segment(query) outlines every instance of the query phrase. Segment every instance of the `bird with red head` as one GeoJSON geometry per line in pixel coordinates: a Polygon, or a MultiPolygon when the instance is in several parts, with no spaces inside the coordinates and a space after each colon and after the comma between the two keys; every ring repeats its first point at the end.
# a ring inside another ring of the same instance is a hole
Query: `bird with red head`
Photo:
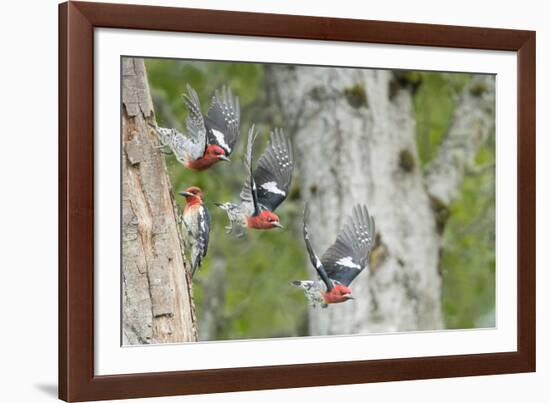
{"type": "Polygon", "coordinates": [[[166,128],[150,125],[156,133],[161,144],[160,148],[168,148],[180,163],[191,170],[200,171],[206,170],[221,161],[230,161],[229,156],[232,152],[239,135],[240,119],[240,109],[238,97],[233,96],[232,91],[224,87],[221,92],[216,91],[212,99],[211,105],[206,115],[202,114],[198,93],[187,84],[187,93],[182,96],[189,113],[186,122],[187,136],[173,128],[166,128]]]}
{"type": "Polygon", "coordinates": [[[332,304],[342,303],[355,298],[349,285],[364,269],[368,268],[368,260],[373,243],[375,227],[373,218],[369,214],[366,206],[357,205],[352,209],[352,213],[344,227],[337,237],[333,245],[328,248],[321,258],[318,257],[312,246],[307,226],[308,214],[307,205],[304,213],[303,236],[311,263],[315,269],[320,280],[311,280],[293,281],[292,284],[302,289],[314,308],[317,304],[324,308],[332,304]]]}
{"type": "Polygon", "coordinates": [[[197,268],[200,268],[203,260],[207,253],[208,247],[211,221],[209,213],[203,201],[203,191],[198,187],[192,186],[179,193],[186,201],[186,205],[183,211],[182,232],[186,245],[186,249],[191,249],[191,265],[192,275],[194,275],[197,268]]]}
{"type": "Polygon", "coordinates": [[[287,198],[290,188],[294,164],[292,148],[289,138],[285,135],[281,129],[276,129],[272,132],[269,143],[259,160],[258,165],[254,171],[252,167],[253,145],[258,134],[253,125],[249,130],[245,161],[247,172],[247,178],[240,193],[241,203],[221,203],[215,204],[227,212],[230,223],[226,229],[238,236],[244,235],[242,229],[246,228],[260,230],[267,230],[275,228],[283,228],[278,215],[273,212],[287,198]]]}

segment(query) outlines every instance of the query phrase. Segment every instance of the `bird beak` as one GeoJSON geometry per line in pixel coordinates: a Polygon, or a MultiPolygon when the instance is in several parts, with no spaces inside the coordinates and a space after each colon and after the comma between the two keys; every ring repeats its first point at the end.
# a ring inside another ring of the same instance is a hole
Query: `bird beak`
{"type": "Polygon", "coordinates": [[[278,222],[274,222],[271,224],[275,227],[282,229],[284,229],[284,226],[282,225],[278,222]]]}
{"type": "Polygon", "coordinates": [[[225,161],[230,162],[230,160],[227,156],[223,155],[220,155],[219,157],[218,155],[218,159],[225,161]]]}
{"type": "Polygon", "coordinates": [[[349,300],[353,300],[355,299],[353,295],[351,294],[345,294],[345,297],[349,300]]]}
{"type": "Polygon", "coordinates": [[[192,197],[195,195],[191,193],[186,191],[183,191],[179,193],[181,196],[188,197],[192,197]]]}

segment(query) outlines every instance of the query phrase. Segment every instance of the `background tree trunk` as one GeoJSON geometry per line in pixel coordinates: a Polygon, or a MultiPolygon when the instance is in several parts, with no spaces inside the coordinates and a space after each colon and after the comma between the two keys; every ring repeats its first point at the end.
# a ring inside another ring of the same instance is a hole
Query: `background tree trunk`
{"type": "Polygon", "coordinates": [[[122,120],[123,144],[122,154],[123,208],[122,230],[123,254],[123,344],[169,343],[195,341],[197,336],[191,286],[191,280],[183,252],[183,245],[178,228],[176,207],[172,196],[170,183],[166,170],[164,158],[156,147],[157,141],[147,123],[153,121],[154,113],[143,59],[123,58],[122,64],[123,88],[122,92],[123,114],[122,120]]]}
{"type": "Polygon", "coordinates": [[[268,66],[266,72],[267,92],[282,112],[285,126],[293,138],[302,198],[310,204],[310,227],[314,246],[320,254],[332,243],[354,204],[367,203],[369,210],[375,217],[377,234],[369,271],[361,274],[351,285],[357,300],[333,306],[326,310],[310,309],[310,330],[313,335],[439,329],[444,327],[441,303],[441,280],[438,269],[442,232],[450,203],[456,195],[468,163],[472,161],[481,139],[494,121],[494,103],[489,90],[479,94],[471,89],[481,80],[486,85],[494,85],[493,77],[477,76],[465,91],[456,109],[455,118],[430,171],[428,187],[419,159],[416,144],[412,94],[417,83],[391,71],[380,70],[279,66],[268,66]],[[458,138],[466,148],[456,144],[458,138]]]}

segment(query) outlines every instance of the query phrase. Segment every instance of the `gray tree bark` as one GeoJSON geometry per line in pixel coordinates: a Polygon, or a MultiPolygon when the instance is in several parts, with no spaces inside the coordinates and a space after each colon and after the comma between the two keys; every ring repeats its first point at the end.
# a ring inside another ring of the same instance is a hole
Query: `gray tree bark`
{"type": "Polygon", "coordinates": [[[455,119],[426,178],[420,165],[415,138],[415,122],[411,88],[418,83],[407,81],[390,71],[377,70],[280,66],[269,66],[266,73],[267,91],[282,113],[285,126],[293,138],[302,197],[310,206],[310,229],[315,247],[320,254],[333,242],[355,203],[366,203],[376,222],[377,236],[370,263],[370,270],[361,274],[352,285],[356,300],[326,308],[310,310],[310,331],[312,335],[406,331],[444,328],[441,302],[441,279],[438,270],[442,232],[450,203],[456,195],[467,167],[494,121],[494,100],[491,96],[494,78],[477,76],[464,92],[456,109],[455,119]],[[473,90],[477,86],[486,86],[481,94],[473,90]]]}
{"type": "Polygon", "coordinates": [[[164,159],[156,145],[158,140],[147,125],[155,118],[143,59],[122,58],[122,102],[123,106],[122,127],[123,138],[122,157],[122,215],[123,267],[122,271],[123,289],[123,345],[196,341],[197,335],[191,285],[191,281],[177,222],[177,210],[173,199],[164,159]]]}

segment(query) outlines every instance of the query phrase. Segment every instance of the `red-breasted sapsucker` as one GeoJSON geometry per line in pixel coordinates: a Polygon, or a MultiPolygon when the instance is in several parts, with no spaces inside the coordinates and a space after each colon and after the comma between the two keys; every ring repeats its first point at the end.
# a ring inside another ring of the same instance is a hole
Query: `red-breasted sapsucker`
{"type": "Polygon", "coordinates": [[[216,91],[207,114],[205,117],[201,111],[199,98],[195,90],[187,84],[187,94],[183,94],[183,99],[188,109],[186,124],[188,134],[184,135],[174,128],[165,128],[151,125],[158,136],[162,147],[168,147],[182,165],[192,170],[201,171],[209,168],[220,161],[229,161],[229,157],[239,136],[240,116],[239,98],[232,94],[231,90],[224,87],[221,93],[216,91]]]}
{"type": "Polygon", "coordinates": [[[249,131],[245,161],[248,177],[243,186],[240,196],[241,204],[229,203],[215,204],[227,212],[230,224],[226,229],[238,236],[243,236],[242,228],[250,228],[263,230],[275,228],[283,228],[278,217],[273,211],[288,197],[294,165],[292,147],[289,138],[283,133],[282,129],[276,129],[271,133],[270,142],[261,157],[255,170],[252,169],[253,144],[258,134],[253,125],[249,131]]]}
{"type": "Polygon", "coordinates": [[[193,186],[178,194],[186,198],[186,205],[183,211],[182,224],[182,230],[187,248],[191,250],[191,261],[192,275],[194,275],[196,269],[201,266],[203,258],[206,256],[209,242],[210,224],[211,222],[209,213],[203,202],[203,194],[200,188],[193,186]]]}
{"type": "Polygon", "coordinates": [[[352,214],[337,237],[335,243],[319,258],[312,247],[307,227],[308,213],[307,205],[304,214],[303,235],[310,260],[319,276],[320,280],[293,281],[292,284],[302,289],[310,302],[314,307],[318,304],[325,309],[329,304],[340,303],[354,298],[349,287],[351,283],[364,269],[368,268],[368,259],[373,244],[375,229],[374,220],[369,214],[366,206],[356,205],[352,210],[352,214]]]}

